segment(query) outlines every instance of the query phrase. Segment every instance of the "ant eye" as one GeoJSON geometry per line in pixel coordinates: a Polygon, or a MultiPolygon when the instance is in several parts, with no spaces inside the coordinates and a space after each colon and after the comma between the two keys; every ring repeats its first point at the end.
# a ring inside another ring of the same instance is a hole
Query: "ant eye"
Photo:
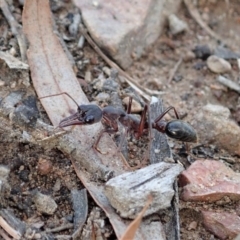
{"type": "Polygon", "coordinates": [[[94,123],[94,119],[95,120],[93,115],[89,115],[91,116],[87,116],[85,119],[85,123],[92,124],[90,123],[94,123]]]}

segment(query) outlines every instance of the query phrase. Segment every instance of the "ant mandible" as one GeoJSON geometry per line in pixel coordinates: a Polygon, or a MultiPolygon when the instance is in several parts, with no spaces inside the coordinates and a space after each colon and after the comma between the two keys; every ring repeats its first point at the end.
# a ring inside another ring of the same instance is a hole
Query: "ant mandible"
{"type": "MultiPolygon", "coordinates": [[[[88,125],[96,123],[102,121],[105,127],[100,133],[93,146],[99,153],[98,145],[102,136],[105,132],[111,134],[118,132],[118,121],[126,128],[126,133],[131,132],[136,138],[140,138],[143,134],[145,130],[149,130],[149,128],[153,128],[162,133],[164,133],[169,137],[180,141],[187,142],[197,142],[197,136],[196,132],[193,127],[186,122],[179,119],[179,116],[175,108],[171,106],[169,107],[155,119],[148,122],[147,117],[148,106],[145,104],[140,120],[131,114],[131,110],[132,98],[129,99],[129,103],[126,112],[121,109],[111,106],[107,106],[102,109],[98,106],[94,104],[79,105],[67,92],[60,93],[42,97],[39,99],[56,96],[62,95],[64,94],[71,98],[77,106],[77,112],[61,120],[58,126],[59,128],[63,128],[68,126],[79,125],[88,125]],[[163,118],[170,110],[174,111],[176,118],[177,119],[166,122],[163,118]]],[[[121,148],[121,142],[120,145],[121,148]]]]}

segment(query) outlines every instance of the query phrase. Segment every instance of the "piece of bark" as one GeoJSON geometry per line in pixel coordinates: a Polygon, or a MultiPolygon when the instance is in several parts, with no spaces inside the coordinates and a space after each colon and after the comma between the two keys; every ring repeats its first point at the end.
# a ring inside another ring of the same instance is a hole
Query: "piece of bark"
{"type": "MultiPolygon", "coordinates": [[[[63,51],[61,46],[52,30],[51,19],[51,14],[48,0],[26,0],[23,13],[23,23],[24,31],[30,44],[30,48],[28,52],[28,59],[34,86],[39,97],[45,96],[56,93],[67,92],[81,104],[87,104],[88,101],[81,89],[69,62],[63,51]]],[[[113,171],[117,175],[123,172],[125,167],[122,160],[122,155],[117,152],[115,145],[106,133],[101,140],[99,148],[103,151],[109,152],[105,155],[97,153],[93,150],[92,146],[102,127],[100,123],[89,126],[80,126],[64,136],[57,139],[46,142],[45,147],[52,145],[52,142],[56,141],[57,147],[67,155],[71,159],[77,174],[97,204],[104,210],[112,225],[118,238],[121,236],[129,223],[119,217],[109,203],[103,191],[103,181],[96,182],[98,178],[104,179],[109,177],[113,171]]],[[[69,116],[72,111],[76,111],[76,106],[65,95],[56,97],[41,99],[44,106],[52,123],[56,126],[64,117],[69,116]]],[[[147,238],[143,238],[141,227],[135,239],[156,239],[158,234],[154,233],[147,238]]],[[[147,228],[148,224],[144,221],[142,225],[147,228]]]]}
{"type": "MultiPolygon", "coordinates": [[[[150,160],[151,164],[160,162],[164,161],[165,158],[172,158],[172,155],[171,150],[168,143],[166,134],[163,134],[154,129],[152,129],[152,138],[150,152],[150,160]]],[[[152,120],[156,119],[163,111],[163,104],[161,100],[155,98],[155,99],[150,105],[150,116],[152,120]]]]}

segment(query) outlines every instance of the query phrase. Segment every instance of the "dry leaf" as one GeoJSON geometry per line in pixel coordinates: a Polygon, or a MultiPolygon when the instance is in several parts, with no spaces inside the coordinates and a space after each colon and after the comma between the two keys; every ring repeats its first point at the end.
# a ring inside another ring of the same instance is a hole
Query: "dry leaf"
{"type": "Polygon", "coordinates": [[[119,239],[122,240],[133,240],[137,230],[138,230],[138,229],[140,225],[144,214],[151,203],[152,201],[152,196],[150,195],[146,203],[146,204],[135,220],[131,222],[123,236],[119,239]]]}

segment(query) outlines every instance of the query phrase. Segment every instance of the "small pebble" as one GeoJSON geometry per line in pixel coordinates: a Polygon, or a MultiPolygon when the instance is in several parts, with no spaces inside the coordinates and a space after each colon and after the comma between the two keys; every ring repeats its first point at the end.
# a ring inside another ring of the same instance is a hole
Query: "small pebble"
{"type": "Polygon", "coordinates": [[[107,67],[103,67],[103,69],[102,69],[105,74],[109,77],[111,73],[111,69],[107,67]]]}
{"type": "Polygon", "coordinates": [[[225,60],[214,55],[210,56],[207,60],[207,65],[210,70],[215,73],[225,73],[231,71],[232,68],[230,63],[225,60]]]}
{"type": "Polygon", "coordinates": [[[196,58],[201,58],[199,59],[205,60],[212,54],[211,52],[211,48],[210,50],[209,46],[205,45],[198,45],[193,49],[194,55],[195,53],[196,58]]]}
{"type": "Polygon", "coordinates": [[[197,222],[195,221],[193,221],[189,224],[188,229],[189,230],[195,230],[197,227],[197,222]]]}
{"type": "Polygon", "coordinates": [[[14,82],[11,83],[10,88],[14,89],[15,88],[17,84],[15,80],[14,82]]]}
{"type": "Polygon", "coordinates": [[[110,99],[110,95],[108,93],[103,92],[99,93],[96,97],[96,100],[101,101],[108,101],[110,99]]]}
{"type": "Polygon", "coordinates": [[[53,187],[53,191],[56,192],[58,192],[61,188],[61,180],[58,178],[55,183],[53,187]]]}
{"type": "Polygon", "coordinates": [[[1,80],[0,81],[0,87],[4,86],[5,84],[5,82],[1,80]]]}
{"type": "MultiPolygon", "coordinates": [[[[138,113],[142,111],[143,109],[140,103],[133,99],[132,98],[131,113],[138,113]]],[[[129,97],[125,97],[123,100],[123,104],[126,106],[128,106],[129,102],[129,97]]]]}
{"type": "Polygon", "coordinates": [[[50,161],[46,159],[40,158],[38,162],[38,171],[40,175],[46,175],[50,173],[52,169],[52,165],[51,161],[50,161]]]}
{"type": "Polygon", "coordinates": [[[191,51],[186,51],[183,57],[183,60],[186,62],[188,62],[194,59],[195,59],[195,54],[191,51]]]}
{"type": "Polygon", "coordinates": [[[38,211],[42,213],[49,214],[47,215],[52,215],[56,210],[57,209],[57,205],[53,198],[47,195],[45,195],[39,192],[36,192],[33,198],[33,200],[38,211]]]}
{"type": "Polygon", "coordinates": [[[91,83],[92,81],[92,75],[90,71],[86,71],[85,76],[85,80],[87,83],[91,83]]]}
{"type": "Polygon", "coordinates": [[[83,35],[81,35],[78,42],[77,47],[80,49],[82,49],[84,45],[85,41],[85,39],[83,35]]]}
{"type": "Polygon", "coordinates": [[[17,52],[15,48],[14,47],[10,47],[12,48],[9,50],[9,52],[12,56],[16,56],[17,54],[17,52]]]}
{"type": "Polygon", "coordinates": [[[30,171],[27,169],[25,169],[19,172],[19,177],[22,181],[27,182],[29,181],[29,175],[30,171]]]}
{"type": "Polygon", "coordinates": [[[188,28],[188,27],[187,23],[179,19],[176,15],[172,14],[168,17],[170,32],[174,35],[175,35],[187,30],[188,28]]]}
{"type": "Polygon", "coordinates": [[[3,180],[4,180],[8,177],[10,170],[7,166],[4,165],[0,165],[0,179],[3,180]]]}

